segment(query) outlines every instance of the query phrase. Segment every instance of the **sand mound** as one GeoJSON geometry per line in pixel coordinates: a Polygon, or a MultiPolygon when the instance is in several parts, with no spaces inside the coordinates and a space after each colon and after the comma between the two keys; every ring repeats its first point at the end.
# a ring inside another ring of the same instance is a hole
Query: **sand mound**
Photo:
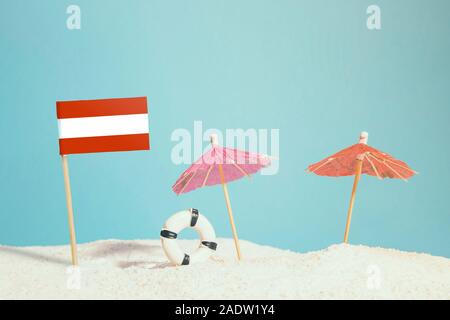
{"type": "MultiPolygon", "coordinates": [[[[0,299],[200,299],[450,299],[450,259],[423,254],[402,252],[397,250],[340,244],[331,246],[324,250],[302,254],[259,245],[245,241],[241,242],[244,259],[241,263],[235,260],[232,241],[228,239],[218,239],[218,252],[208,261],[199,265],[176,267],[169,265],[162,251],[159,240],[147,240],[125,241],[116,240],[100,241],[79,245],[80,273],[69,269],[69,246],[45,247],[16,247],[0,246],[0,299]]],[[[197,240],[180,240],[181,246],[191,249],[197,245],[197,240]]]]}

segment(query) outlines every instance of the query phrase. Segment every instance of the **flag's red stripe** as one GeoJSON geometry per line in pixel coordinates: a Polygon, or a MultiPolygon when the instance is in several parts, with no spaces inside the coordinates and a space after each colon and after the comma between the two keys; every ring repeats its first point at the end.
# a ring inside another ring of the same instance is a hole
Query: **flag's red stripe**
{"type": "Polygon", "coordinates": [[[147,97],[137,97],[135,98],[123,98],[109,99],[91,100],[69,101],[60,101],[56,103],[57,109],[57,119],[87,117],[123,115],[132,114],[142,114],[147,113],[147,97]]]}
{"type": "Polygon", "coordinates": [[[132,134],[130,135],[100,136],[96,137],[71,138],[63,139],[59,139],[60,151],[61,155],[85,153],[108,152],[142,150],[150,150],[149,134],[132,134]]]}

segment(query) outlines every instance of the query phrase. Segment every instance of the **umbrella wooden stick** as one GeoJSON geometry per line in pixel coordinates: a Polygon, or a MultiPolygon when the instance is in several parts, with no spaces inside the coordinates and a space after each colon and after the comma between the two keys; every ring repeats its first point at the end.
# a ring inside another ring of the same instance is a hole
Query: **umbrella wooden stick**
{"type": "MultiPolygon", "coordinates": [[[[360,178],[361,175],[364,156],[364,154],[362,154],[356,159],[355,172],[355,176],[352,190],[349,208],[348,210],[346,226],[344,237],[344,243],[348,243],[348,236],[351,222],[352,214],[355,198],[357,188],[360,178]]],[[[359,143],[363,144],[367,144],[368,138],[368,133],[366,132],[362,132],[359,139],[359,143]]]]}
{"type": "Polygon", "coordinates": [[[222,164],[218,164],[218,169],[221,180],[222,185],[224,194],[230,222],[232,229],[234,241],[237,253],[238,260],[241,260],[241,253],[240,248],[239,241],[233,216],[228,190],[223,171],[222,164]]]}
{"type": "Polygon", "coordinates": [[[350,226],[352,216],[352,212],[354,204],[356,191],[361,174],[363,161],[358,159],[356,163],[355,175],[351,196],[350,203],[348,211],[347,219],[344,237],[344,243],[348,243],[348,237],[350,226]]]}

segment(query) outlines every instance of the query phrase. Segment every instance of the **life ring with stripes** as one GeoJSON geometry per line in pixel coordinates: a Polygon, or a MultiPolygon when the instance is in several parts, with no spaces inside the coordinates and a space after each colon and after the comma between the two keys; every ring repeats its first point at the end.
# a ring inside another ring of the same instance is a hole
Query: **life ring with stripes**
{"type": "Polygon", "coordinates": [[[160,235],[164,252],[169,260],[176,265],[187,265],[205,261],[214,253],[217,247],[215,232],[212,226],[205,216],[201,215],[200,214],[197,209],[193,209],[184,210],[176,213],[167,220],[161,231],[160,235]],[[184,229],[189,227],[192,228],[199,234],[201,242],[199,247],[190,255],[183,252],[178,245],[176,240],[179,233],[184,229]]]}

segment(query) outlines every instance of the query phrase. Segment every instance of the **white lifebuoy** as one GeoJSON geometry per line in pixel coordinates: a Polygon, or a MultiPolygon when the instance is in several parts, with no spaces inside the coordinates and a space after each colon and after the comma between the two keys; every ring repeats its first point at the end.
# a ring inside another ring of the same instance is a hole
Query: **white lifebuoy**
{"type": "Polygon", "coordinates": [[[167,257],[171,262],[177,265],[184,265],[193,264],[207,260],[214,252],[217,248],[217,244],[215,241],[215,232],[212,226],[205,216],[199,214],[198,209],[187,209],[174,214],[167,220],[160,233],[162,244],[162,246],[167,257]],[[176,239],[179,232],[188,227],[195,229],[199,235],[201,240],[200,246],[193,254],[189,255],[183,252],[178,245],[176,239]]]}

